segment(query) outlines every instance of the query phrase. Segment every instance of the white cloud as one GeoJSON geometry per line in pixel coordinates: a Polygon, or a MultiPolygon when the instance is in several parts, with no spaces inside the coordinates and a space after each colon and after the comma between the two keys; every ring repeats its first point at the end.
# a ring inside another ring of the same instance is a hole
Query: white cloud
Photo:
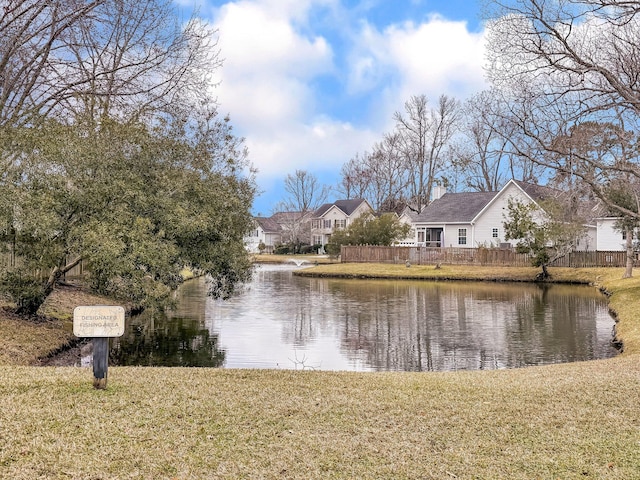
{"type": "Polygon", "coordinates": [[[388,41],[390,58],[399,71],[403,80],[401,94],[407,97],[414,94],[438,92],[456,96],[467,96],[486,87],[483,77],[484,51],[484,35],[469,33],[464,22],[452,22],[434,15],[429,22],[418,25],[409,22],[401,26],[390,27],[384,34],[388,41]]]}
{"type": "Polygon", "coordinates": [[[469,33],[464,22],[451,22],[437,16],[430,17],[423,22],[378,26],[357,18],[346,18],[347,11],[338,0],[239,0],[227,3],[212,12],[213,24],[219,31],[219,45],[224,64],[219,73],[222,82],[216,91],[223,113],[229,112],[238,134],[245,137],[252,161],[259,171],[258,181],[266,185],[298,169],[339,172],[341,165],[357,153],[370,149],[392,125],[393,112],[401,109],[411,95],[425,93],[433,102],[442,93],[463,97],[484,88],[482,67],[484,42],[482,34],[469,33]],[[330,96],[318,87],[326,78],[331,80],[334,91],[330,96]],[[327,98],[338,104],[338,110],[321,102],[327,98]],[[359,115],[346,116],[345,110],[360,109],[359,115]],[[319,14],[322,18],[321,24],[316,23],[319,14]]]}
{"type": "Polygon", "coordinates": [[[413,95],[424,94],[434,102],[442,93],[462,99],[487,87],[483,71],[485,40],[484,34],[471,33],[464,22],[449,21],[439,16],[431,16],[427,21],[417,24],[410,22],[389,26],[380,30],[365,22],[350,54],[352,68],[349,75],[348,87],[350,92],[361,95],[367,93],[376,94],[380,100],[377,111],[378,115],[386,115],[390,126],[393,112],[402,109],[405,101],[413,95]]]}

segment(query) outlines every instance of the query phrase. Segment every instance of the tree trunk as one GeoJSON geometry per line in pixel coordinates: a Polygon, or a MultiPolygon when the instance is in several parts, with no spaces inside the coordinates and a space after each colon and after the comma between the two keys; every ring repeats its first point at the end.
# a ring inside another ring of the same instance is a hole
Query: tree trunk
{"type": "Polygon", "coordinates": [[[633,230],[628,228],[625,229],[626,237],[626,266],[623,278],[631,278],[633,273],[634,252],[633,249],[633,230]]]}
{"type": "Polygon", "coordinates": [[[541,265],[542,270],[536,277],[536,281],[544,281],[550,278],[551,276],[548,271],[546,262],[541,265]]]}
{"type": "Polygon", "coordinates": [[[53,291],[56,285],[62,276],[77,265],[82,261],[82,257],[78,255],[75,259],[61,267],[56,266],[52,270],[47,280],[37,291],[24,296],[19,303],[16,313],[20,315],[31,316],[35,315],[40,307],[53,291]]]}

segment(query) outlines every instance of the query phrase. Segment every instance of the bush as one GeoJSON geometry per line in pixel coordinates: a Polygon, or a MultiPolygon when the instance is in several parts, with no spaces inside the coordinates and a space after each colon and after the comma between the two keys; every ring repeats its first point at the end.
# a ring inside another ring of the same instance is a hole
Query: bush
{"type": "Polygon", "coordinates": [[[3,290],[10,299],[16,303],[16,312],[21,314],[34,315],[37,310],[47,296],[42,283],[26,275],[22,275],[18,272],[6,272],[0,282],[3,290]]]}
{"type": "Polygon", "coordinates": [[[315,245],[302,245],[300,248],[300,253],[303,254],[309,254],[316,253],[317,251],[317,249],[315,245]]]}
{"type": "Polygon", "coordinates": [[[289,245],[284,244],[280,244],[275,247],[274,252],[275,254],[279,254],[283,255],[292,253],[291,248],[289,245]]]}
{"type": "Polygon", "coordinates": [[[340,254],[341,249],[341,245],[334,243],[329,243],[325,245],[325,252],[331,256],[336,256],[340,254]]]}

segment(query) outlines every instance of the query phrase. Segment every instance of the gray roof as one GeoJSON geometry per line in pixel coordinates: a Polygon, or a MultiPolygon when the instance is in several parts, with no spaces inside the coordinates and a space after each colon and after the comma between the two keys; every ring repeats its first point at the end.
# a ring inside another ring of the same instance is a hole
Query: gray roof
{"type": "Polygon", "coordinates": [[[593,222],[596,217],[600,216],[606,211],[603,207],[600,202],[587,198],[579,198],[572,199],[572,192],[549,187],[532,184],[520,181],[514,180],[515,183],[537,203],[544,202],[545,200],[554,199],[565,205],[564,214],[567,221],[574,220],[576,216],[583,219],[587,223],[593,222]]]}
{"type": "Polygon", "coordinates": [[[302,212],[294,211],[290,211],[286,212],[277,212],[273,214],[270,218],[274,221],[281,225],[287,223],[295,222],[299,220],[305,216],[302,212]]]}
{"type": "Polygon", "coordinates": [[[277,232],[281,232],[282,230],[281,226],[276,221],[271,218],[261,217],[254,217],[255,220],[264,231],[271,233],[277,232]]]}
{"type": "Polygon", "coordinates": [[[422,212],[412,217],[413,221],[417,223],[467,223],[472,221],[480,212],[499,192],[462,192],[460,193],[446,193],[440,198],[435,200],[423,209],[422,212]]]}
{"type": "Polygon", "coordinates": [[[338,200],[332,203],[326,203],[321,206],[314,212],[313,217],[321,217],[333,206],[335,206],[344,212],[347,216],[351,216],[355,211],[365,200],[360,198],[358,199],[338,200]]]}
{"type": "Polygon", "coordinates": [[[558,190],[548,187],[529,183],[517,180],[513,180],[528,196],[536,202],[539,202],[551,198],[557,198],[560,192],[558,190]]]}

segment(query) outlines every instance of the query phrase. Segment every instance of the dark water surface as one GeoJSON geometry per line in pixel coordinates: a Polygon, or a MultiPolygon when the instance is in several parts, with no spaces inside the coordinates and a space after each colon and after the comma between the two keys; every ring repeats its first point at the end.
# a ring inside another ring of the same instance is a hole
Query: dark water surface
{"type": "Polygon", "coordinates": [[[431,371],[508,368],[611,357],[617,353],[611,344],[614,321],[608,313],[606,298],[591,287],[503,283],[320,279],[292,276],[295,266],[259,266],[243,293],[227,302],[206,297],[206,285],[203,279],[188,282],[178,291],[178,309],[173,312],[146,312],[129,320],[124,336],[114,341],[111,357],[115,365],[213,366],[232,368],[270,368],[373,371],[431,371]]]}

